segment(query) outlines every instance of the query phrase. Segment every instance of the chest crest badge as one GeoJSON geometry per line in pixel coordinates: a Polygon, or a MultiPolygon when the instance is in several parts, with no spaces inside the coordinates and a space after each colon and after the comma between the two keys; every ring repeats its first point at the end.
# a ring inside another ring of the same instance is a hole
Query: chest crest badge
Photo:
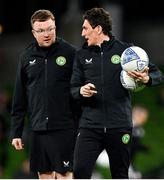
{"type": "Polygon", "coordinates": [[[62,66],[66,64],[66,58],[64,56],[60,56],[56,58],[56,61],[57,65],[62,66]]]}
{"type": "Polygon", "coordinates": [[[121,59],[119,55],[113,55],[111,58],[111,62],[114,64],[119,64],[121,59]]]}

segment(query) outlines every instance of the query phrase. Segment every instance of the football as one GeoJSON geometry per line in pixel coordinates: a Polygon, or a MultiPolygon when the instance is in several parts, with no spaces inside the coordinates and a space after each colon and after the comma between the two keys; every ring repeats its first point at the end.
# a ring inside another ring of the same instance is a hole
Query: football
{"type": "Polygon", "coordinates": [[[132,78],[128,75],[126,71],[122,70],[120,74],[120,80],[123,87],[128,90],[135,92],[141,91],[145,86],[145,85],[140,82],[137,82],[132,78]]]}
{"type": "Polygon", "coordinates": [[[146,52],[141,48],[137,46],[132,46],[130,47],[125,49],[122,54],[121,57],[121,58],[120,62],[123,70],[128,71],[137,71],[141,72],[146,68],[144,67],[148,67],[149,62],[149,58],[146,52]]]}

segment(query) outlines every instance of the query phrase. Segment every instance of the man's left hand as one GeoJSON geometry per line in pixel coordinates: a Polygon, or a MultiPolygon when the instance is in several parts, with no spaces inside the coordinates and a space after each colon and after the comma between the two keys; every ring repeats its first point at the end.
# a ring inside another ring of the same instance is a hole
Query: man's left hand
{"type": "Polygon", "coordinates": [[[149,68],[147,67],[143,70],[145,71],[140,72],[136,71],[132,71],[130,72],[129,70],[128,74],[129,76],[135,79],[135,81],[139,81],[145,84],[148,83],[148,82],[150,78],[148,74],[149,68]]]}

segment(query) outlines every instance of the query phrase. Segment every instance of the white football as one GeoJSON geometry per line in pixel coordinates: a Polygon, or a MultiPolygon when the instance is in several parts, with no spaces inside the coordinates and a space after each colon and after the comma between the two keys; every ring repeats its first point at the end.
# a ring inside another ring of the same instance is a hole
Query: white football
{"type": "Polygon", "coordinates": [[[128,90],[132,91],[137,92],[141,90],[146,86],[142,84],[143,83],[137,82],[132,78],[128,75],[126,71],[122,70],[120,74],[120,80],[123,87],[128,90]]]}
{"type": "Polygon", "coordinates": [[[137,46],[132,46],[130,47],[125,49],[122,54],[121,57],[121,65],[123,70],[128,71],[137,71],[141,72],[146,68],[144,67],[148,67],[149,62],[149,58],[146,52],[141,48],[137,46]]]}

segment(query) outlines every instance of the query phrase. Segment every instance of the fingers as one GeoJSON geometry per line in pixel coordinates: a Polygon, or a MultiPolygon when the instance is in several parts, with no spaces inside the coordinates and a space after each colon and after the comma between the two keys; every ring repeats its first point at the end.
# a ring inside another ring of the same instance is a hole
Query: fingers
{"type": "Polygon", "coordinates": [[[148,73],[149,69],[149,67],[145,67],[144,71],[142,71],[148,73]]]}
{"type": "Polygon", "coordinates": [[[24,144],[22,142],[21,138],[14,138],[12,141],[12,145],[14,146],[16,150],[21,150],[25,148],[23,148],[24,144]]]}
{"type": "Polygon", "coordinates": [[[80,94],[84,97],[90,97],[97,93],[96,89],[94,84],[90,83],[89,83],[85,85],[80,88],[80,94]]]}
{"type": "Polygon", "coordinates": [[[136,80],[134,81],[141,81],[143,83],[147,83],[149,81],[149,77],[148,73],[149,69],[150,68],[146,67],[143,72],[133,71],[129,72],[128,70],[128,75],[133,78],[136,80]]]}
{"type": "Polygon", "coordinates": [[[128,70],[128,75],[133,78],[139,78],[143,75],[142,74],[141,72],[133,71],[129,72],[128,70]]]}
{"type": "Polygon", "coordinates": [[[142,72],[138,71],[129,71],[127,72],[129,76],[132,76],[133,78],[136,77],[141,77],[147,75],[148,75],[149,67],[145,67],[143,71],[142,72]]]}

